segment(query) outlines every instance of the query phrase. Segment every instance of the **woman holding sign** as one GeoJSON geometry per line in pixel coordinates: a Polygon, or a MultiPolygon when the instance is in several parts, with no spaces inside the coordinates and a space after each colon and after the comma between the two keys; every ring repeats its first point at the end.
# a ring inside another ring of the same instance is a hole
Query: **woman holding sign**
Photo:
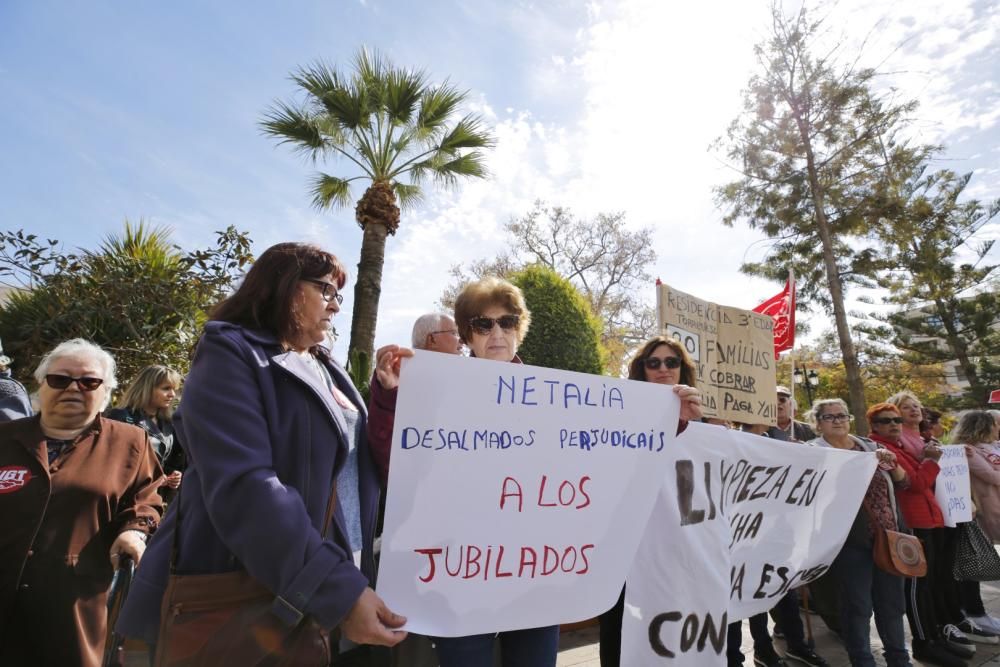
{"type": "MultiPolygon", "coordinates": [[[[628,379],[674,386],[680,388],[694,387],[696,383],[696,371],[694,365],[682,344],[674,338],[667,336],[656,336],[645,343],[632,359],[629,365],[628,379]]],[[[615,606],[599,616],[600,626],[600,661],[602,667],[619,667],[621,651],[621,631],[624,607],[624,588],[615,606]]]]}
{"type": "Polygon", "coordinates": [[[954,538],[944,526],[944,517],[934,493],[934,486],[940,471],[938,461],[944,453],[939,445],[925,445],[919,459],[913,453],[914,444],[906,444],[903,439],[904,423],[920,412],[918,403],[914,411],[910,397],[903,399],[907,406],[902,409],[889,402],[873,405],[867,413],[872,439],[894,454],[899,465],[906,471],[908,484],[896,486],[896,496],[906,524],[922,542],[927,563],[927,574],[923,577],[912,577],[905,580],[907,614],[913,637],[913,654],[916,659],[945,667],[964,667],[966,660],[974,656],[974,645],[956,626],[962,619],[957,590],[952,572],[954,561],[954,538]]]}
{"type": "MultiPolygon", "coordinates": [[[[505,362],[522,363],[516,353],[528,330],[530,314],[521,292],[514,284],[496,277],[488,277],[467,285],[457,297],[454,317],[462,342],[470,348],[470,357],[505,362]]],[[[441,667],[489,667],[493,665],[494,645],[499,640],[503,667],[554,667],[558,650],[559,627],[552,626],[461,637],[435,638],[441,667]]],[[[401,358],[413,355],[411,350],[393,345],[378,349],[370,405],[369,439],[376,459],[388,462],[401,358]]],[[[681,420],[697,419],[701,417],[700,394],[694,387],[678,385],[673,389],[681,400],[681,420]]],[[[662,362],[665,355],[661,350],[657,362],[650,361],[646,367],[652,372],[662,367],[656,377],[673,378],[668,384],[676,384],[681,376],[680,365],[675,361],[662,362]]],[[[693,383],[694,370],[689,361],[687,379],[693,383]]],[[[620,645],[620,613],[617,637],[620,645]]]]}
{"type": "MultiPolygon", "coordinates": [[[[1000,423],[989,411],[971,410],[962,414],[951,435],[951,442],[965,445],[969,468],[971,488],[976,508],[975,519],[986,535],[995,543],[1000,542],[1000,453],[995,443],[999,439],[1000,423]]],[[[976,642],[995,644],[1000,630],[1000,621],[988,615],[982,601],[979,581],[960,581],[958,584],[966,617],[958,627],[976,642]]]]}
{"type": "Polygon", "coordinates": [[[829,447],[849,451],[874,452],[880,461],[843,547],[832,564],[831,574],[839,590],[840,608],[840,630],[852,667],[875,667],[870,638],[870,620],[874,611],[878,633],[883,645],[888,667],[908,667],[910,662],[906,647],[903,624],[905,608],[903,579],[876,568],[873,556],[874,530],[899,530],[902,520],[893,498],[894,488],[908,484],[907,473],[898,463],[894,454],[870,440],[849,434],[853,418],[842,398],[816,400],[811,413],[815,427],[820,434],[810,445],[829,447]]]}
{"type": "Polygon", "coordinates": [[[365,406],[346,372],[330,357],[328,348],[331,320],[339,311],[347,273],[336,257],[309,243],[280,243],[261,253],[236,292],[215,307],[198,343],[174,426],[191,459],[180,491],[143,560],[120,617],[119,632],[156,645],[158,665],[191,664],[274,664],[329,665],[329,633],[335,629],[349,642],[391,646],[404,639],[404,618],[392,612],[371,588],[374,578],[373,544],[378,506],[378,481],[365,436],[365,406]],[[309,660],[297,659],[309,648],[315,649],[309,660]]]}

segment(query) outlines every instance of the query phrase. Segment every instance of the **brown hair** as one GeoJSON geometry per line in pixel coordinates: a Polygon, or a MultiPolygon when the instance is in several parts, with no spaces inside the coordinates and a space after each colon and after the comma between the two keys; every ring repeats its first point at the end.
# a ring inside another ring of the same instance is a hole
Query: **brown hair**
{"type": "Polygon", "coordinates": [[[494,276],[488,276],[477,281],[469,283],[463,288],[456,299],[454,319],[462,342],[468,344],[471,337],[471,320],[479,316],[493,305],[502,308],[519,317],[517,332],[518,343],[522,342],[529,328],[531,317],[520,289],[508,281],[494,276]]]}
{"type": "Polygon", "coordinates": [[[696,383],[696,371],[693,363],[682,344],[674,338],[662,335],[654,337],[645,343],[629,363],[628,379],[646,381],[645,366],[645,361],[660,345],[667,345],[681,360],[679,383],[694,387],[696,383]]]}
{"type": "Polygon", "coordinates": [[[872,418],[877,414],[881,412],[892,412],[897,415],[901,415],[899,408],[895,404],[887,402],[882,402],[874,405],[869,408],[866,413],[866,420],[870,426],[872,423],[872,418]]]}
{"type": "Polygon", "coordinates": [[[332,273],[339,290],[346,283],[346,273],[341,263],[334,255],[310,244],[289,242],[277,244],[269,248],[255,261],[235,293],[216,305],[211,314],[211,319],[229,322],[249,328],[265,330],[275,335],[282,342],[287,342],[295,338],[300,326],[297,321],[294,305],[299,281],[305,279],[320,279],[332,273]]]}

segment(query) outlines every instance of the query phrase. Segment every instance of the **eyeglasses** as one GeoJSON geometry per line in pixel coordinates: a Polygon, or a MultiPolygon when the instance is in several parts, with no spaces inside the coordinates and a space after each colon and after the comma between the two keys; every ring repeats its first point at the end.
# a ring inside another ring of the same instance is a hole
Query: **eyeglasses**
{"type": "Polygon", "coordinates": [[[838,423],[841,422],[848,422],[853,420],[853,416],[849,414],[838,413],[840,414],[824,414],[819,416],[819,420],[826,422],[838,423]]]}
{"type": "Polygon", "coordinates": [[[483,335],[487,335],[491,333],[495,325],[499,325],[502,330],[507,331],[516,329],[519,323],[519,315],[505,315],[498,318],[491,318],[483,316],[474,317],[470,321],[470,326],[474,332],[483,335]]]}
{"type": "Polygon", "coordinates": [[[460,335],[456,329],[450,329],[448,330],[434,331],[430,332],[430,335],[444,334],[448,334],[456,336],[460,335]]]}
{"type": "Polygon", "coordinates": [[[680,367],[682,362],[679,357],[672,356],[664,358],[650,357],[645,358],[643,363],[646,369],[652,370],[656,370],[660,368],[661,364],[668,369],[676,369],[680,367]]]}
{"type": "Polygon", "coordinates": [[[871,422],[874,424],[883,425],[892,423],[899,424],[905,423],[902,417],[881,417],[879,418],[872,418],[871,422]]]}
{"type": "Polygon", "coordinates": [[[337,286],[331,283],[315,279],[303,278],[302,280],[316,285],[321,287],[321,295],[325,302],[329,302],[335,299],[338,305],[342,304],[344,296],[337,291],[337,286]]]}
{"type": "Polygon", "coordinates": [[[65,390],[71,383],[76,382],[78,387],[81,391],[88,392],[98,389],[103,383],[103,379],[91,377],[83,377],[75,378],[70,376],[59,374],[47,374],[45,377],[46,384],[53,389],[60,390],[65,390]]]}

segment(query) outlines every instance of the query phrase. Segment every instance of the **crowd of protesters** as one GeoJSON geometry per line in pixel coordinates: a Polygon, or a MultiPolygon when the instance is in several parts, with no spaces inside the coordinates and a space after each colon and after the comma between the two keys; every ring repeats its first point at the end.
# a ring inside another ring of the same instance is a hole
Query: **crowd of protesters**
{"type": "MultiPolygon", "coordinates": [[[[0,665],[100,665],[109,633],[108,589],[117,567],[127,559],[140,565],[118,620],[117,631],[145,645],[151,664],[254,664],[270,656],[283,664],[389,664],[419,667],[489,667],[498,653],[504,667],[552,667],[558,650],[558,625],[457,638],[406,636],[403,618],[385,605],[375,589],[379,504],[386,491],[401,360],[413,354],[410,348],[391,344],[377,350],[368,403],[330,353],[331,320],[339,311],[347,275],[338,258],[310,244],[284,243],[265,250],[234,293],[215,307],[198,343],[187,379],[166,366],[148,366],[134,377],[114,409],[108,409],[117,384],[115,359],[106,350],[82,338],[58,343],[35,367],[35,407],[23,386],[10,376],[11,359],[0,350],[0,581],[0,665]],[[260,615],[251,617],[206,602],[211,596],[260,602],[260,615]]],[[[768,614],[749,618],[755,665],[826,665],[803,628],[799,605],[812,602],[843,643],[853,666],[874,666],[869,626],[873,613],[888,667],[911,665],[903,618],[910,624],[913,657],[929,664],[962,667],[974,656],[976,643],[1000,643],[1000,622],[986,613],[977,581],[955,580],[959,528],[946,528],[934,491],[942,450],[943,414],[923,408],[915,394],[900,392],[853,416],[842,399],[819,399],[799,422],[790,390],[777,387],[777,426],[709,421],[789,443],[859,452],[877,457],[877,467],[843,547],[826,576],[800,591],[790,590],[768,614]],[[898,531],[919,537],[927,567],[926,576],[905,578],[881,568],[873,552],[881,531],[898,531]],[[852,434],[854,420],[866,419],[871,436],[852,434]]],[[[489,277],[468,284],[456,298],[454,314],[428,313],[413,323],[412,348],[515,364],[532,316],[518,287],[502,279],[489,277]]],[[[976,511],[975,521],[990,541],[1000,541],[1000,411],[971,410],[959,415],[949,442],[966,447],[976,511]]],[[[671,386],[682,406],[678,432],[702,416],[694,365],[683,347],[669,337],[655,337],[641,346],[629,364],[629,379],[671,386]]],[[[616,604],[600,617],[601,667],[620,664],[624,589],[616,604]]],[[[730,667],[743,664],[741,622],[729,627],[726,655],[730,667]]]]}

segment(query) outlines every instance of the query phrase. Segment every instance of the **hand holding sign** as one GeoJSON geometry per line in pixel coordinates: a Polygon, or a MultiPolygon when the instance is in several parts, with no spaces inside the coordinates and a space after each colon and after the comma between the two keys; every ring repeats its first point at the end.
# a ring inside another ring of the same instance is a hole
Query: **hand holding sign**
{"type": "Polygon", "coordinates": [[[399,379],[401,360],[413,356],[413,350],[396,345],[388,345],[380,348],[376,353],[376,376],[384,389],[391,390],[399,386],[399,379]]]}

